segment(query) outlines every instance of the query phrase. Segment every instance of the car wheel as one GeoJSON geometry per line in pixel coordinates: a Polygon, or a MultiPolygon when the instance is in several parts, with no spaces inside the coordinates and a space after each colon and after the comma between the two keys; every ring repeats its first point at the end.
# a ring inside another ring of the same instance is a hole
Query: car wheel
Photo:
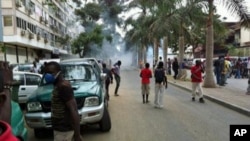
{"type": "Polygon", "coordinates": [[[100,130],[104,132],[106,132],[110,131],[111,127],[111,121],[109,113],[106,106],[104,106],[104,111],[103,116],[100,122],[99,121],[100,130]]]}
{"type": "Polygon", "coordinates": [[[36,138],[41,138],[41,139],[49,137],[53,137],[53,130],[52,129],[42,128],[35,128],[34,130],[34,134],[36,138]]]}
{"type": "Polygon", "coordinates": [[[34,134],[36,138],[42,138],[44,136],[43,131],[42,129],[34,129],[34,134]]]}

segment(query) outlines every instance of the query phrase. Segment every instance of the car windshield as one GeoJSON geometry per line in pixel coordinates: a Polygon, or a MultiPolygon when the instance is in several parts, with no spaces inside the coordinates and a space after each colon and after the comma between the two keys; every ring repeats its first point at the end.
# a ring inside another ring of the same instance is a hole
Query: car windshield
{"type": "Polygon", "coordinates": [[[71,81],[83,80],[86,81],[94,81],[96,80],[96,76],[94,71],[92,67],[90,65],[80,64],[64,64],[66,65],[61,65],[61,67],[62,71],[61,71],[65,79],[71,81]]]}
{"type": "MultiPolygon", "coordinates": [[[[96,81],[97,79],[97,77],[91,65],[81,64],[61,64],[61,73],[63,76],[65,80],[72,81],[96,81]]],[[[47,84],[44,78],[43,79],[41,82],[41,85],[45,85],[47,84]]]]}

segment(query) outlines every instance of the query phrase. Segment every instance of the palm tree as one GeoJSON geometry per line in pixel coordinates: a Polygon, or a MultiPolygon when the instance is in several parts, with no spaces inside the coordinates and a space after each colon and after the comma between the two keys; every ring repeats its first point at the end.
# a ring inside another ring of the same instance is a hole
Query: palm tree
{"type": "MultiPolygon", "coordinates": [[[[206,39],[206,76],[204,82],[204,87],[208,87],[212,88],[216,87],[215,81],[213,73],[213,61],[214,41],[214,35],[213,22],[214,8],[215,10],[214,4],[214,0],[206,0],[207,3],[208,1],[209,8],[208,12],[208,16],[206,24],[206,32],[207,30],[206,39]]],[[[246,1],[244,0],[228,0],[224,3],[230,12],[237,13],[237,14],[240,18],[240,22],[242,26],[249,27],[250,27],[250,16],[247,10],[247,7],[244,5],[246,1]]]]}

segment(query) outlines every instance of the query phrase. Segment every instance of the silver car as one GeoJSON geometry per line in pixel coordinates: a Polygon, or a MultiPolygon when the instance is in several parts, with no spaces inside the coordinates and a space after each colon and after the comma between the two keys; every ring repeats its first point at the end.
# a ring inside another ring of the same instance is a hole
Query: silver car
{"type": "Polygon", "coordinates": [[[18,94],[18,103],[26,103],[27,100],[30,95],[37,89],[40,82],[42,78],[42,76],[41,74],[26,72],[22,72],[16,71],[14,72],[13,73],[13,79],[16,84],[16,90],[18,94]]]}

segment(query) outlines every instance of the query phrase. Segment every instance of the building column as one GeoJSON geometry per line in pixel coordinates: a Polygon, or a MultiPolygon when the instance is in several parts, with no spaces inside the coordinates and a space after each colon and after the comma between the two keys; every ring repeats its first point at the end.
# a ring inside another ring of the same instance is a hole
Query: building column
{"type": "Polygon", "coordinates": [[[28,48],[27,47],[25,48],[26,52],[26,62],[28,62],[28,54],[29,56],[28,52],[28,48]]]}

